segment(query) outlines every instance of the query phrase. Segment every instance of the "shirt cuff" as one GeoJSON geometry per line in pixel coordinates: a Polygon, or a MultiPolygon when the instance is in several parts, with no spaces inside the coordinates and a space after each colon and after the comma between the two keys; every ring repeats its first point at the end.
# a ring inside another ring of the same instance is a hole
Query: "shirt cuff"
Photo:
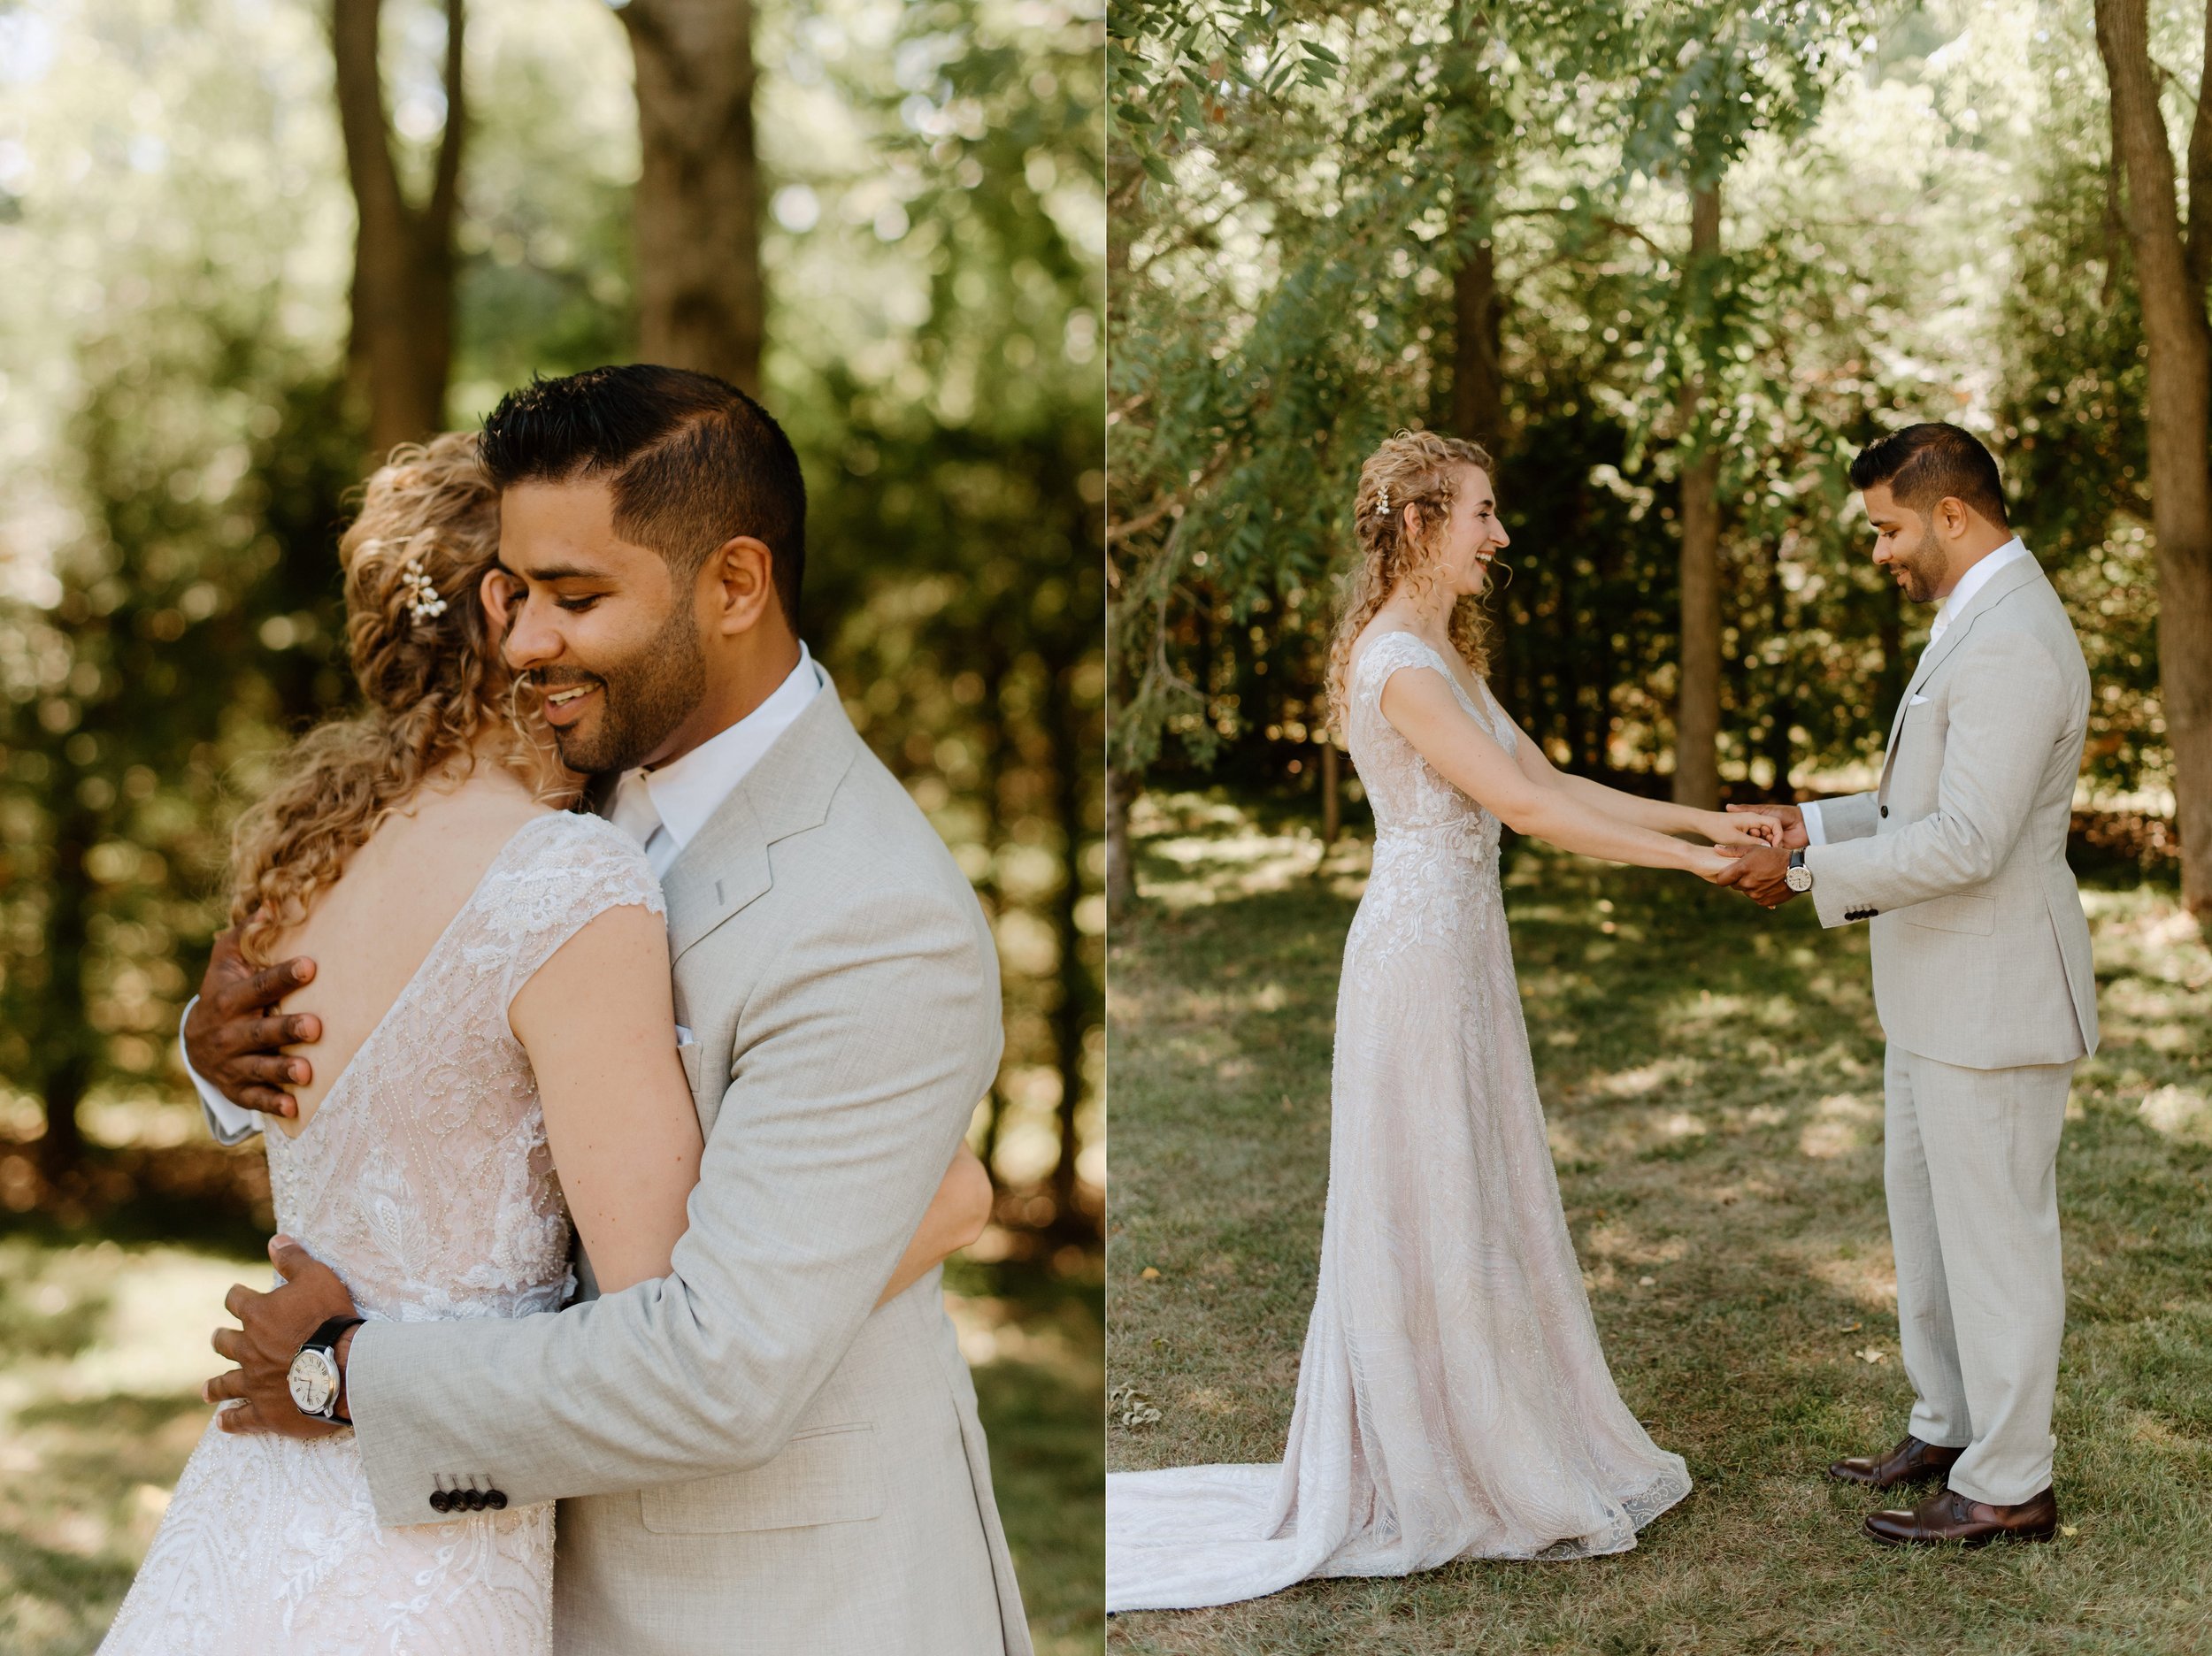
{"type": "Polygon", "coordinates": [[[188,1002],[180,1020],[179,1046],[180,1059],[208,1115],[218,1137],[225,1143],[236,1143],[249,1133],[263,1131],[265,1123],[260,1114],[234,1104],[196,1071],[191,1065],[183,1039],[184,1026],[198,1000],[196,996],[188,1002]]]}
{"type": "Polygon", "coordinates": [[[1800,806],[1801,823],[1810,845],[1822,846],[1828,843],[1822,822],[1819,804],[1815,801],[1807,801],[1800,806]]]}

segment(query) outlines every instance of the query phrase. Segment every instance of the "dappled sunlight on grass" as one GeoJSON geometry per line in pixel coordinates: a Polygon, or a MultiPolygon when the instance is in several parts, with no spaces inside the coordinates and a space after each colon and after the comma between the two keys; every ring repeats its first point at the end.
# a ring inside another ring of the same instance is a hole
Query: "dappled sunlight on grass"
{"type": "MultiPolygon", "coordinates": [[[[207,1344],[232,1283],[268,1284],[266,1259],[185,1246],[124,1246],[112,1240],[58,1241],[0,1237],[0,1651],[10,1656],[80,1656],[96,1646],[166,1508],[171,1490],[209,1415],[197,1387],[224,1364],[207,1344]]],[[[994,1479],[1040,1656],[1072,1656],[1097,1649],[1102,1522],[1097,1501],[1071,1499],[1070,1491],[1098,1487],[1101,1338],[1097,1258],[1065,1270],[1035,1262],[986,1265],[958,1259],[948,1269],[948,1307],[973,1374],[990,1445],[994,1479]]]]}
{"type": "MultiPolygon", "coordinates": [[[[1699,1489],[1625,1558],[1563,1570],[1465,1564],[1407,1581],[1314,1583],[1249,1606],[1118,1619],[1111,1642],[1127,1652],[1586,1651],[1823,1652],[1904,1645],[2015,1655],[2101,1647],[2179,1652],[2212,1625],[2212,1155],[2203,1100],[2212,1096],[2212,956],[2163,889],[2090,891],[2107,1044],[2079,1070],[2060,1167],[2070,1306],[2058,1413],[2060,1499],[2077,1534],[2052,1546],[1945,1558],[1880,1553],[1857,1536],[1867,1499],[1820,1476],[1828,1460],[1894,1442],[1908,1410],[1882,1185],[1882,1055],[1863,926],[1824,931],[1803,902],[1771,915],[1678,875],[1609,868],[1524,845],[1508,852],[1505,899],[1560,1187],[1594,1307],[1622,1394],[1662,1444],[1687,1456],[1699,1489]]],[[[1110,1465],[1271,1460],[1280,1453],[1315,1279],[1328,1147],[1328,1074],[1339,962],[1369,852],[1351,840],[1286,879],[1299,832],[1220,799],[1177,796],[1148,804],[1137,851],[1145,903],[1112,940],[1114,1128],[1108,1373],[1148,1396],[1161,1421],[1109,1429],[1110,1465]]]]}
{"type": "Polygon", "coordinates": [[[223,1365],[207,1344],[233,1282],[266,1283],[267,1262],[169,1246],[124,1247],[112,1241],[54,1247],[19,1238],[0,1241],[0,1649],[46,1656],[90,1649],[99,1637],[166,1506],[168,1492],[211,1412],[196,1395],[199,1384],[223,1365]]]}

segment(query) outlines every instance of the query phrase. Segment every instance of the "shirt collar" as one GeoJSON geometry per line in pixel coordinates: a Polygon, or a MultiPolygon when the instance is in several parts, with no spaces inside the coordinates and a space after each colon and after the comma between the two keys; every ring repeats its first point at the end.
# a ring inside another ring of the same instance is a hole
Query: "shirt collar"
{"type": "Polygon", "coordinates": [[[799,663],[777,689],[748,715],[675,760],[657,767],[626,773],[624,784],[641,777],[664,827],[679,851],[693,839],[741,780],[825,686],[826,681],[803,641],[799,663]]]}
{"type": "Polygon", "coordinates": [[[1947,629],[1954,617],[1961,614],[1974,597],[2002,568],[2030,555],[2022,540],[2016,535],[1969,568],[1939,610],[1932,624],[1932,640],[1947,629]]]}

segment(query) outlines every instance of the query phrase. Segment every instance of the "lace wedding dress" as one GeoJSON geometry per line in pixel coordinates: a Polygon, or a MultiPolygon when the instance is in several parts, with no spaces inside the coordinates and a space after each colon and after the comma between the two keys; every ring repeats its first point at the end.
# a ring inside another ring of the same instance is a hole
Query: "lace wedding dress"
{"type": "MultiPolygon", "coordinates": [[[[631,904],[665,913],[659,885],[634,841],[599,818],[553,813],[518,830],[297,1136],[265,1132],[277,1223],[344,1279],[365,1317],[404,1320],[517,1316],[559,1307],[570,1289],[570,1222],[549,1157],[534,1076],[506,1020],[514,995],[561,945],[602,911],[631,904]]],[[[308,1440],[222,1434],[211,1423],[188,1463],[147,1557],[106,1638],[101,1656],[230,1656],[244,1652],[388,1656],[542,1656],[550,1650],[553,1506],[474,1512],[449,1523],[380,1529],[351,1434],[308,1440]]]]}
{"type": "Polygon", "coordinates": [[[1475,706],[1439,655],[1410,633],[1389,632],[1371,640],[1351,672],[1348,740],[1378,824],[1372,873],[1347,943],[1335,1030],[1331,1158],[1317,1296],[1308,1330],[1286,1456],[1281,1465],[1197,1466],[1108,1477],[1108,1609],[1186,1608],[1248,1600],[1311,1577],[1404,1576],[1462,1559],[1568,1559],[1621,1552],[1691,1487],[1683,1460],[1654,1445],[1617,1393],[1600,1346],[1557,1191],[1514,976],[1498,872],[1499,822],[1433,771],[1379,713],[1383,684],[1402,667],[1441,671],[1469,715],[1510,751],[1517,733],[1487,694],[1475,706]]]}

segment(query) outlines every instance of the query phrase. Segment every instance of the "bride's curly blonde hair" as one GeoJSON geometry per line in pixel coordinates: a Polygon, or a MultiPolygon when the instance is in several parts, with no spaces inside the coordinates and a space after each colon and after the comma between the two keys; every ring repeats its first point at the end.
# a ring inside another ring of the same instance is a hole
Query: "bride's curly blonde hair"
{"type": "Polygon", "coordinates": [[[297,924],[389,813],[403,808],[427,781],[463,778],[484,755],[534,786],[541,773],[537,749],[523,728],[515,702],[516,679],[503,663],[478,589],[498,556],[498,497],[481,472],[474,434],[445,433],[423,445],[401,445],[366,482],[361,512],[340,540],[350,663],[366,704],[357,714],[329,720],[310,732],[282,757],[274,786],[241,816],[232,834],[230,920],[247,960],[266,964],[279,935],[297,924]]]}
{"type": "MultiPolygon", "coordinates": [[[[1440,535],[1453,510],[1461,468],[1471,466],[1494,477],[1494,462],[1480,444],[1433,433],[1402,430],[1384,442],[1363,465],[1355,500],[1356,537],[1360,556],[1344,587],[1342,608],[1330,645],[1326,689],[1333,732],[1341,741],[1348,709],[1348,682],[1354,647],[1363,631],[1401,582],[1420,596],[1438,579],[1440,535]],[[1407,507],[1414,508],[1418,527],[1409,533],[1403,518],[1407,507]]],[[[1451,642],[1478,678],[1487,672],[1487,627],[1476,601],[1469,596],[1455,605],[1449,627],[1451,642]]]]}

